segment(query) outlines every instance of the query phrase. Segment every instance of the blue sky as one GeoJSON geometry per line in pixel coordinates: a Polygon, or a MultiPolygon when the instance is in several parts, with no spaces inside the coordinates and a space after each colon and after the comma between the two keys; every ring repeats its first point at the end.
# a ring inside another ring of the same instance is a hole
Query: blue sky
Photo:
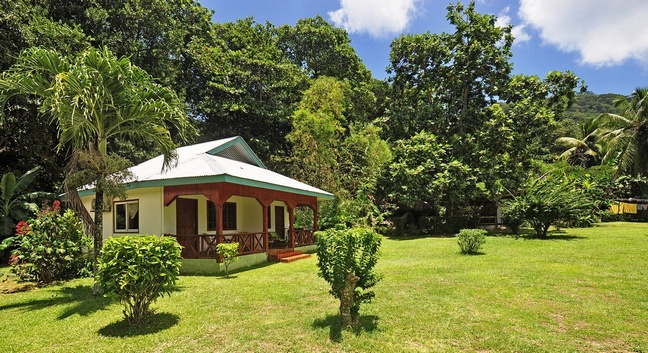
{"type": "MultiPolygon", "coordinates": [[[[513,72],[543,77],[551,70],[570,70],[586,81],[589,90],[597,94],[608,93],[630,94],[635,88],[648,86],[648,31],[645,24],[648,17],[648,0],[476,0],[477,12],[495,14],[501,24],[513,24],[516,41],[513,48],[513,72]]],[[[202,5],[215,11],[213,18],[214,22],[230,22],[239,18],[252,17],[258,22],[263,23],[267,21],[277,26],[285,24],[294,25],[298,19],[320,15],[334,25],[347,30],[357,53],[376,78],[382,79],[387,76],[386,70],[389,60],[390,42],[403,33],[437,33],[453,31],[445,18],[448,1],[444,0],[200,0],[202,5]]]]}

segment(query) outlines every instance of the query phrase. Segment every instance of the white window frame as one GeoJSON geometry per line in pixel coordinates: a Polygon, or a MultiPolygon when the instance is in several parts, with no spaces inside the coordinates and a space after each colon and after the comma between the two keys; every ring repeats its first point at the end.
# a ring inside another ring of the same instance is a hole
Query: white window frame
{"type": "Polygon", "coordinates": [[[115,233],[138,233],[139,231],[140,214],[139,213],[139,200],[129,200],[125,201],[114,202],[113,209],[114,210],[113,215],[113,225],[115,233]],[[127,214],[124,216],[126,224],[126,229],[117,229],[117,215],[118,205],[125,205],[125,209],[128,214],[129,205],[136,204],[137,206],[138,228],[130,228],[129,222],[130,218],[127,214]]]}

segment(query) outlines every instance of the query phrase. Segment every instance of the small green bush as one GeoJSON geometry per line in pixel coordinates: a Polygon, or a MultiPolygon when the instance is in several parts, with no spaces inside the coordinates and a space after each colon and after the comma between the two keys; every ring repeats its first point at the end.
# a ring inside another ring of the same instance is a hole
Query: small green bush
{"type": "Polygon", "coordinates": [[[340,300],[340,313],[342,328],[358,329],[359,325],[359,310],[361,302],[370,302],[374,296],[374,292],[370,289],[380,280],[380,276],[375,273],[373,269],[377,262],[379,256],[378,251],[381,243],[382,237],[369,228],[353,228],[349,229],[331,229],[316,233],[317,239],[317,250],[319,275],[331,285],[330,293],[336,298],[340,300]]]}
{"type": "Polygon", "coordinates": [[[62,213],[59,202],[55,201],[53,206],[45,209],[34,219],[19,222],[13,242],[17,248],[12,253],[11,259],[12,271],[19,276],[21,280],[36,281],[40,283],[49,283],[59,280],[63,280],[90,275],[92,261],[89,250],[92,241],[84,234],[81,220],[69,209],[62,213]]]}
{"type": "Polygon", "coordinates": [[[146,236],[134,236],[112,237],[108,239],[104,245],[102,255],[99,260],[98,279],[104,293],[115,295],[124,306],[124,313],[126,321],[130,324],[136,325],[142,323],[151,312],[150,304],[163,295],[170,295],[179,274],[181,255],[181,247],[173,237],[146,236]]]}
{"type": "Polygon", "coordinates": [[[520,198],[510,200],[504,203],[504,206],[502,214],[502,221],[504,225],[510,229],[513,234],[519,234],[521,226],[524,224],[526,215],[525,214],[528,207],[527,206],[524,199],[520,198]]]}
{"type": "Polygon", "coordinates": [[[480,229],[462,229],[457,236],[458,238],[458,244],[463,254],[476,254],[480,252],[481,246],[485,243],[486,237],[486,230],[480,229]]]}
{"type": "Polygon", "coordinates": [[[231,243],[221,243],[217,244],[216,249],[217,254],[221,256],[225,267],[226,277],[230,278],[229,277],[229,272],[228,268],[231,263],[238,260],[239,248],[239,242],[235,242],[231,243]]]}

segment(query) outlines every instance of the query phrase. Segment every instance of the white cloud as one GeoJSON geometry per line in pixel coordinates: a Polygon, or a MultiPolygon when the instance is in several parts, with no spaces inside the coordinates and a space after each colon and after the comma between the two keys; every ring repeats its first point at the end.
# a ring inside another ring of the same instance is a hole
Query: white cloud
{"type": "Polygon", "coordinates": [[[380,37],[402,33],[408,26],[413,17],[415,16],[419,0],[340,0],[340,9],[328,13],[329,17],[333,23],[351,33],[368,33],[375,37],[380,37]]]}
{"type": "MultiPolygon", "coordinates": [[[[515,39],[514,43],[517,44],[528,41],[532,38],[527,32],[527,25],[523,24],[524,25],[514,25],[511,32],[515,39]]],[[[508,14],[511,8],[507,6],[497,17],[496,26],[501,27],[508,26],[511,22],[511,18],[508,14]]]]}
{"type": "Polygon", "coordinates": [[[629,59],[634,59],[648,64],[648,35],[646,31],[646,20],[648,16],[648,1],[642,0],[520,0],[519,17],[531,26],[539,30],[540,35],[544,42],[554,45],[564,51],[573,52],[578,52],[583,63],[595,66],[606,66],[620,64],[629,59]]]}

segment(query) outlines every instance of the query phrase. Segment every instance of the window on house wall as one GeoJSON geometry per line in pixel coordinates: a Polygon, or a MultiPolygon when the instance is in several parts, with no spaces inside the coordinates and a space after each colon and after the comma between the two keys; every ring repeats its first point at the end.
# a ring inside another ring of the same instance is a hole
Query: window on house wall
{"type": "MultiPolygon", "coordinates": [[[[231,202],[227,202],[223,204],[223,230],[237,230],[237,224],[236,203],[231,202]]],[[[211,231],[212,230],[217,230],[217,214],[216,205],[212,202],[208,200],[207,203],[207,229],[211,231]]]]}
{"type": "Polygon", "coordinates": [[[217,230],[217,225],[216,208],[215,204],[211,201],[207,199],[207,228],[210,232],[211,231],[217,230]]]}
{"type": "Polygon", "coordinates": [[[272,228],[272,224],[271,211],[272,207],[270,205],[267,210],[267,225],[268,229],[270,229],[272,228]]]}
{"type": "Polygon", "coordinates": [[[135,233],[139,232],[139,203],[137,199],[132,201],[115,202],[114,207],[114,228],[115,232],[120,232],[135,233]]]}
{"type": "Polygon", "coordinates": [[[223,204],[223,230],[237,230],[237,217],[236,210],[237,212],[236,203],[231,202],[227,202],[223,204]]]}

